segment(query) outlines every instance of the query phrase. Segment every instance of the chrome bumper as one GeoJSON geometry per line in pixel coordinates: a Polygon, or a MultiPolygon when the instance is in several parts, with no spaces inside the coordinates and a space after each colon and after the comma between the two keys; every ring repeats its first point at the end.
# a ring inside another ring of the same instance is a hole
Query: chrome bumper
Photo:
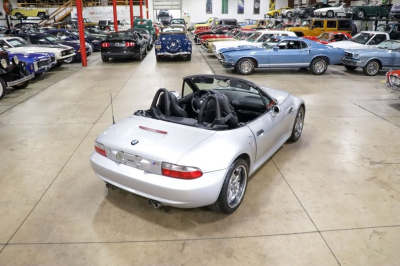
{"type": "Polygon", "coordinates": [[[190,52],[179,52],[175,53],[163,52],[157,52],[156,55],[171,56],[187,55],[189,55],[192,53],[190,52]]]}
{"type": "Polygon", "coordinates": [[[358,59],[348,58],[344,57],[342,60],[342,64],[347,65],[353,66],[360,67],[363,62],[358,59]]]}
{"type": "Polygon", "coordinates": [[[8,82],[7,83],[7,87],[11,87],[22,83],[35,77],[35,75],[34,74],[30,74],[32,75],[24,76],[23,78],[16,80],[8,82]]]}

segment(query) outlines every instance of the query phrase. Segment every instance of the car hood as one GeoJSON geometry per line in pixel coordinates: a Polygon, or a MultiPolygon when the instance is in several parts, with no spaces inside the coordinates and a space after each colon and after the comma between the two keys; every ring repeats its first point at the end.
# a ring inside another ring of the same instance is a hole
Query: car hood
{"type": "Polygon", "coordinates": [[[44,59],[49,59],[50,55],[45,53],[15,53],[11,52],[9,53],[10,57],[16,56],[21,60],[23,61],[25,59],[32,59],[38,61],[44,59]]]}
{"type": "Polygon", "coordinates": [[[345,49],[345,52],[356,53],[360,54],[361,53],[371,53],[371,52],[375,53],[379,53],[381,52],[386,53],[389,51],[385,49],[381,49],[374,47],[376,46],[369,46],[365,47],[364,45],[364,47],[348,49],[345,49]]]}
{"type": "Polygon", "coordinates": [[[338,42],[333,42],[329,44],[328,45],[332,47],[339,48],[347,49],[364,48],[367,46],[362,44],[361,44],[351,41],[342,41],[338,42]]]}
{"type": "Polygon", "coordinates": [[[180,158],[193,148],[217,132],[215,131],[202,129],[148,118],[133,115],[123,120],[122,120],[111,126],[100,135],[98,136],[97,141],[108,147],[136,155],[159,161],[163,161],[171,163],[177,163],[180,158]],[[153,132],[145,129],[141,129],[140,127],[167,132],[166,134],[153,132]],[[135,145],[131,145],[132,140],[136,140],[139,142],[135,145]]]}
{"type": "Polygon", "coordinates": [[[228,52],[243,51],[258,50],[262,50],[265,48],[255,46],[253,45],[240,45],[240,46],[228,48],[223,48],[219,50],[219,52],[224,53],[228,52]]]}
{"type": "Polygon", "coordinates": [[[230,41],[222,42],[218,42],[213,45],[215,45],[217,49],[219,49],[227,47],[236,47],[242,45],[247,45],[251,44],[250,42],[243,40],[245,41],[230,41]]]}

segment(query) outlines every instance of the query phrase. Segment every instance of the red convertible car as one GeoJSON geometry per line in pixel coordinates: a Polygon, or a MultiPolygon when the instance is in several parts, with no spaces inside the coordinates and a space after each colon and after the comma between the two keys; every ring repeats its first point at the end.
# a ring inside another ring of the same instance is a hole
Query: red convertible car
{"type": "Polygon", "coordinates": [[[386,73],[386,84],[387,90],[391,93],[395,92],[400,93],[400,70],[393,70],[386,73]]]}
{"type": "Polygon", "coordinates": [[[211,34],[203,35],[199,37],[200,41],[200,44],[210,39],[220,39],[233,38],[238,34],[242,32],[253,32],[256,30],[252,29],[245,29],[235,28],[225,34],[211,34]]]}
{"type": "Polygon", "coordinates": [[[305,36],[302,38],[306,38],[323,44],[327,44],[332,42],[343,41],[349,40],[352,36],[349,34],[341,32],[326,32],[328,33],[323,33],[317,37],[313,36],[305,36]]]}

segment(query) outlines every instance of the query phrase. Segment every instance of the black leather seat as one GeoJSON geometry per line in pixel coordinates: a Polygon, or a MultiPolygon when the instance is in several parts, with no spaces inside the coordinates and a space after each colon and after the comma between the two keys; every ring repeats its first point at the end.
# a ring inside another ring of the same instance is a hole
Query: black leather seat
{"type": "Polygon", "coordinates": [[[150,114],[153,118],[157,119],[161,119],[165,120],[172,116],[177,117],[183,117],[187,118],[188,116],[187,112],[179,106],[178,101],[175,95],[174,95],[164,88],[160,88],[157,92],[153,100],[150,110],[150,114]]]}
{"type": "Polygon", "coordinates": [[[200,125],[204,122],[211,123],[211,127],[216,126],[226,126],[230,129],[238,127],[239,120],[234,111],[233,107],[230,105],[229,100],[226,95],[220,94],[216,94],[208,96],[202,105],[198,115],[198,121],[200,125]]]}

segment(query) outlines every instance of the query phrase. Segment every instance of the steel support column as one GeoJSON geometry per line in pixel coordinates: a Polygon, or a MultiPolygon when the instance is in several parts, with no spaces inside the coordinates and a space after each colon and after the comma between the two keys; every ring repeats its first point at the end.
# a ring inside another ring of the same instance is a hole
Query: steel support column
{"type": "Polygon", "coordinates": [[[149,11],[148,0],[146,0],[146,18],[149,19],[149,11]]]}
{"type": "Polygon", "coordinates": [[[143,19],[143,0],[139,0],[140,2],[140,18],[143,19]]]}
{"type": "Polygon", "coordinates": [[[134,24],[134,19],[133,4],[133,0],[131,0],[129,1],[130,5],[130,23],[132,29],[134,24]]]}
{"type": "Polygon", "coordinates": [[[81,58],[82,66],[85,67],[87,66],[86,45],[85,39],[84,28],[83,18],[82,11],[82,0],[76,0],[77,15],[78,19],[79,36],[80,42],[80,46],[81,58]]]}
{"type": "Polygon", "coordinates": [[[117,3],[116,5],[117,1],[115,0],[113,0],[113,11],[114,25],[115,31],[118,32],[118,26],[117,11],[117,3]]]}

